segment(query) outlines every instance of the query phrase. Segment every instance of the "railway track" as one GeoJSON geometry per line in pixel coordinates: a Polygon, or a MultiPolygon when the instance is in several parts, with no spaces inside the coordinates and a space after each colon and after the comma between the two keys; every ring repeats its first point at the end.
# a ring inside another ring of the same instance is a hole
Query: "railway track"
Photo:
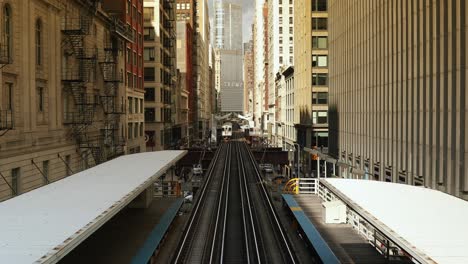
{"type": "Polygon", "coordinates": [[[260,172],[251,152],[243,142],[230,142],[221,145],[208,169],[205,182],[194,204],[191,216],[185,228],[185,233],[173,258],[173,263],[296,263],[296,258],[275,211],[262,180],[260,172]]]}

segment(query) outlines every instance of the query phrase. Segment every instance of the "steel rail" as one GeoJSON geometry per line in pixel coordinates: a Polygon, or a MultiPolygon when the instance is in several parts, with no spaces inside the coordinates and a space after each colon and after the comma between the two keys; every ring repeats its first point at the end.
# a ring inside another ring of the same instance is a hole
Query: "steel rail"
{"type": "Polygon", "coordinates": [[[252,207],[251,203],[251,199],[248,188],[246,176],[246,170],[244,161],[241,154],[241,147],[238,143],[237,147],[238,151],[239,165],[241,169],[239,171],[242,175],[240,182],[241,195],[242,205],[243,216],[246,245],[248,259],[248,263],[250,263],[249,243],[248,242],[247,227],[246,223],[245,210],[243,195],[241,194],[245,193],[246,198],[249,217],[250,223],[252,229],[256,258],[257,263],[261,263],[260,253],[259,248],[257,237],[257,233],[255,227],[255,223],[253,217],[252,207]]]}
{"type": "Polygon", "coordinates": [[[193,232],[192,230],[193,224],[199,213],[200,203],[201,205],[204,198],[205,198],[206,190],[210,183],[213,174],[214,168],[215,168],[219,158],[221,152],[225,150],[227,148],[223,143],[219,149],[216,154],[212,163],[207,173],[208,177],[206,180],[199,198],[197,199],[194,211],[193,211],[191,216],[182,241],[178,249],[178,251],[173,263],[178,263],[184,249],[186,245],[188,236],[193,232]]]}
{"type": "MultiPolygon", "coordinates": [[[[222,205],[221,205],[225,187],[226,171],[228,175],[229,178],[230,172],[230,165],[231,161],[230,157],[231,153],[231,144],[228,143],[228,152],[226,158],[228,165],[224,167],[222,183],[221,184],[220,198],[219,199],[216,218],[213,237],[210,255],[209,263],[213,263],[214,252],[214,248],[216,244],[217,233],[220,217],[220,213],[222,205]]],[[[222,252],[224,249],[224,239],[222,241],[222,252]]],[[[223,238],[224,238],[225,226],[225,221],[224,223],[223,234],[223,238]]],[[[226,203],[225,207],[227,208],[227,199],[228,195],[226,195],[226,203]]],[[[221,251],[221,261],[222,259],[223,251],[222,253],[221,251]]],[[[224,220],[224,222],[226,218],[225,216],[224,220]]],[[[228,183],[229,185],[229,180],[228,183]]],[[[229,191],[228,189],[227,192],[229,191]]]]}
{"type": "MultiPolygon", "coordinates": [[[[281,224],[275,211],[264,185],[263,180],[259,171],[252,153],[251,152],[247,150],[247,153],[253,166],[256,173],[255,174],[260,184],[265,200],[266,200],[270,210],[270,212],[274,219],[278,232],[280,233],[283,244],[286,247],[289,259],[290,259],[291,263],[296,263],[296,259],[295,258],[288,240],[285,233],[282,228],[281,224]]],[[[244,142],[244,149],[246,149],[246,146],[244,142]]]]}
{"type": "MultiPolygon", "coordinates": [[[[229,192],[231,165],[231,156],[229,153],[228,160],[228,166],[227,183],[225,197],[224,215],[222,231],[221,250],[220,255],[220,257],[221,263],[224,258],[225,239],[226,231],[227,216],[229,200],[229,192]]],[[[228,145],[232,148],[232,144],[228,145]]],[[[224,177],[222,178],[225,178],[225,174],[224,177]]]]}

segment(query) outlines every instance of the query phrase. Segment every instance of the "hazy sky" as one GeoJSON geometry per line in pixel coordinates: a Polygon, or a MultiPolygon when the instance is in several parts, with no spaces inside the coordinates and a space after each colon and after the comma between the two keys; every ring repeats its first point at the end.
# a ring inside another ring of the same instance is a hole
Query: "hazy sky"
{"type": "MultiPolygon", "coordinates": [[[[247,42],[251,37],[251,24],[253,23],[253,19],[255,10],[255,0],[220,0],[226,2],[230,2],[243,5],[242,6],[243,14],[243,43],[247,42]]],[[[219,0],[209,0],[210,16],[211,20],[215,19],[214,18],[214,12],[213,5],[214,1],[221,1],[219,0]]],[[[210,29],[214,30],[213,24],[210,29]]]]}

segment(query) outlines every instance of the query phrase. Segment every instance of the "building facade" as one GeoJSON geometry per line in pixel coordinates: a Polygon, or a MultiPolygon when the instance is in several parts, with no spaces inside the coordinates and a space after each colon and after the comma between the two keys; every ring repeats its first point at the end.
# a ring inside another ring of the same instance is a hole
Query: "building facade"
{"type": "Polygon", "coordinates": [[[467,43],[467,21],[468,5],[464,0],[443,1],[351,1],[329,0],[330,64],[330,114],[331,152],[342,162],[354,167],[352,171],[363,171],[357,175],[344,168],[340,169],[343,177],[355,177],[425,186],[445,192],[468,200],[468,174],[467,107],[466,78],[468,57],[465,50],[467,43]]]}
{"type": "Polygon", "coordinates": [[[244,87],[244,115],[249,114],[253,114],[254,110],[254,65],[253,42],[252,40],[244,44],[244,50],[243,69],[244,77],[243,75],[244,87]]]}
{"type": "Polygon", "coordinates": [[[294,57],[295,103],[295,123],[297,134],[297,142],[303,147],[307,147],[311,148],[315,147],[320,148],[326,152],[328,145],[328,11],[327,0],[296,0],[294,6],[294,13],[296,18],[302,18],[295,20],[294,39],[294,50],[302,52],[296,52],[294,57]]]}
{"type": "Polygon", "coordinates": [[[136,153],[145,151],[145,141],[144,134],[139,132],[144,131],[144,115],[143,111],[144,107],[143,58],[143,2],[136,0],[104,0],[102,6],[106,11],[122,21],[126,25],[132,29],[134,41],[128,42],[125,51],[125,74],[126,98],[128,105],[126,117],[127,139],[127,144],[126,148],[128,153],[136,153]]]}
{"type": "Polygon", "coordinates": [[[236,50],[242,50],[242,6],[240,5],[229,2],[219,1],[216,1],[214,6],[215,8],[215,46],[217,49],[236,50]]]}
{"type": "Polygon", "coordinates": [[[2,42],[0,46],[1,79],[0,118],[0,201],[45,185],[125,153],[126,143],[126,89],[122,78],[125,66],[124,48],[127,42],[133,41],[133,34],[129,27],[105,11],[99,1],[41,1],[1,1],[2,42]]]}
{"type": "Polygon", "coordinates": [[[284,150],[290,151],[295,149],[294,144],[296,141],[296,132],[294,124],[294,120],[295,106],[294,102],[295,98],[294,91],[294,67],[291,66],[282,71],[280,78],[283,80],[281,101],[281,120],[282,140],[281,145],[284,150]]]}
{"type": "Polygon", "coordinates": [[[176,35],[175,14],[176,6],[175,1],[171,0],[158,1],[154,0],[144,0],[144,71],[145,93],[145,132],[147,139],[146,146],[148,151],[167,149],[175,146],[176,142],[172,136],[172,131],[175,124],[172,113],[176,106],[175,102],[177,83],[176,60],[176,35]]]}
{"type": "MultiPolygon", "coordinates": [[[[282,71],[282,67],[287,67],[294,64],[294,7],[294,0],[270,0],[268,4],[268,70],[269,80],[275,80],[277,75],[280,76],[282,71]]],[[[278,106],[277,102],[276,85],[276,81],[270,81],[268,89],[268,98],[272,98],[268,102],[268,120],[267,124],[270,139],[272,145],[278,145],[281,137],[277,136],[279,129],[277,122],[278,116],[276,115],[278,106]]]]}

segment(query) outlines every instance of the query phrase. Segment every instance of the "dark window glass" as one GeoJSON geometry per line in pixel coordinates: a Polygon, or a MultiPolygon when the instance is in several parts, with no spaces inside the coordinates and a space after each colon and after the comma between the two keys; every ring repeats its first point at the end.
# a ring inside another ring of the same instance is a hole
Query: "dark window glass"
{"type": "Polygon", "coordinates": [[[145,93],[144,97],[145,101],[153,101],[154,103],[155,99],[155,88],[145,88],[145,93]]]}
{"type": "Polygon", "coordinates": [[[144,80],[147,81],[155,81],[155,69],[152,67],[145,67],[144,70],[144,80]]]}
{"type": "Polygon", "coordinates": [[[328,83],[328,74],[324,73],[313,73],[312,76],[312,85],[322,86],[326,86],[328,83]]]}
{"type": "Polygon", "coordinates": [[[327,11],[327,0],[312,0],[312,11],[318,11],[320,12],[327,11]]]}
{"type": "Polygon", "coordinates": [[[153,108],[145,108],[145,112],[144,114],[145,118],[145,122],[155,122],[155,109],[153,108]]]}
{"type": "Polygon", "coordinates": [[[327,18],[312,18],[312,30],[327,30],[327,18]]]}

